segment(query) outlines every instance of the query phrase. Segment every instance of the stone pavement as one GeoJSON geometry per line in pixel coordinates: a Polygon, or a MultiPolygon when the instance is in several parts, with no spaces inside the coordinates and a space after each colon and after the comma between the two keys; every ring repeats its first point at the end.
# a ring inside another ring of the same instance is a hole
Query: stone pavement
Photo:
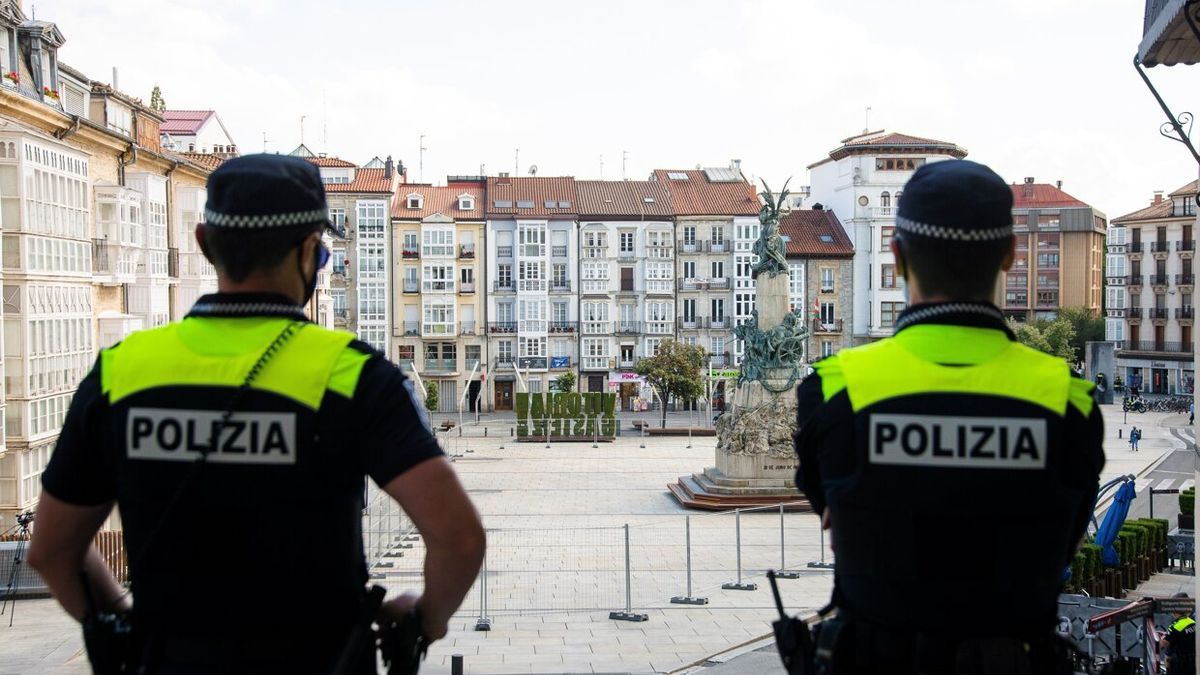
{"type": "MultiPolygon", "coordinates": [[[[448,638],[435,644],[423,672],[449,673],[451,654],[463,654],[467,673],[567,672],[675,672],[703,666],[714,654],[736,672],[779,672],[761,651],[753,664],[742,660],[766,643],[775,613],[762,573],[780,566],[781,551],[788,567],[802,571],[800,579],[780,581],[785,604],[794,612],[808,613],[827,602],[831,584],[830,572],[805,567],[822,554],[816,518],[810,514],[747,513],[741,517],[743,581],[759,583],[755,591],[721,590],[721,584],[735,580],[737,562],[735,517],[684,511],[667,495],[666,484],[713,463],[715,438],[688,438],[623,436],[612,443],[551,443],[519,443],[507,436],[509,425],[500,416],[485,416],[486,439],[481,425],[440,435],[491,531],[486,593],[477,585],[454,620],[448,638]],[[690,515],[694,595],[709,598],[707,606],[672,605],[669,598],[686,593],[684,518],[690,515]],[[646,622],[612,621],[608,612],[625,606],[625,524],[628,528],[632,610],[649,615],[646,622]],[[491,620],[492,631],[473,630],[481,613],[491,620]]],[[[13,629],[0,624],[0,672],[88,672],[74,625],[50,600],[21,600],[13,629]]],[[[1186,443],[1162,423],[1176,420],[1164,414],[1131,414],[1128,421],[1146,431],[1141,451],[1134,454],[1116,432],[1128,435],[1119,410],[1106,409],[1108,466],[1104,476],[1143,472],[1168,452],[1186,443]]],[[[420,541],[387,571],[383,584],[397,591],[419,584],[420,541]]],[[[671,424],[686,424],[687,414],[672,414],[671,424]]]]}

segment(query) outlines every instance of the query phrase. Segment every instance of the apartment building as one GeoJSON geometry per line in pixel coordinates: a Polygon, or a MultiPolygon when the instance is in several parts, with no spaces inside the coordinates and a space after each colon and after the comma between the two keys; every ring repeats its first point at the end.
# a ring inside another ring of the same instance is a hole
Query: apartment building
{"type": "Polygon", "coordinates": [[[809,166],[811,187],[809,202],[814,209],[819,205],[837,215],[854,245],[853,269],[854,305],[851,313],[853,341],[856,345],[892,335],[897,318],[906,306],[901,279],[895,274],[895,261],[889,245],[895,232],[895,217],[903,187],[915,170],[929,162],[964,158],[968,151],[953,143],[880,130],[867,132],[846,139],[825,158],[809,166]]]}
{"type": "Polygon", "coordinates": [[[238,152],[236,144],[214,110],[164,110],[161,114],[164,120],[160,130],[162,144],[165,149],[181,153],[185,152],[226,156],[236,156],[238,152]]]}
{"type": "Polygon", "coordinates": [[[492,360],[486,395],[491,398],[495,410],[511,410],[516,391],[540,392],[549,390],[549,382],[566,371],[575,369],[577,336],[573,327],[579,321],[577,283],[579,256],[578,203],[575,180],[569,177],[514,177],[504,174],[487,178],[485,214],[487,220],[486,259],[489,296],[487,300],[488,352],[492,360]]]}
{"type": "Polygon", "coordinates": [[[805,361],[810,363],[852,346],[853,270],[854,247],[837,217],[832,211],[816,208],[805,210],[794,209],[780,220],[780,230],[785,242],[790,278],[789,291],[790,309],[803,311],[810,332],[805,345],[805,361]]]}
{"type": "MultiPolygon", "coordinates": [[[[303,158],[317,166],[325,188],[331,221],[345,232],[345,239],[327,239],[332,254],[328,280],[329,298],[328,310],[332,317],[332,325],[356,333],[360,339],[391,358],[397,358],[391,346],[392,318],[393,251],[390,221],[391,203],[398,186],[406,181],[405,169],[388,158],[383,168],[363,168],[343,159],[315,153],[301,143],[290,155],[303,158]]],[[[316,313],[319,321],[322,311],[321,297],[317,297],[316,313]]]]}
{"type": "Polygon", "coordinates": [[[1107,242],[1106,338],[1117,343],[1116,367],[1124,383],[1151,393],[1194,393],[1194,267],[1196,212],[1194,197],[1200,187],[1200,181],[1193,181],[1164,197],[1163,192],[1155,192],[1150,206],[1112,220],[1107,242]]]}
{"type": "MultiPolygon", "coordinates": [[[[580,217],[579,324],[579,391],[617,393],[619,410],[634,410],[652,397],[643,379],[632,371],[637,360],[655,353],[662,338],[677,336],[675,245],[674,220],[669,191],[656,181],[576,181],[580,217]]],[[[691,303],[690,318],[696,320],[695,303],[691,303]]]]}
{"type": "Polygon", "coordinates": [[[396,358],[406,372],[411,372],[423,390],[430,381],[438,384],[440,412],[488,410],[492,404],[483,396],[482,385],[485,380],[486,350],[482,254],[485,233],[484,192],[487,180],[482,177],[450,177],[445,187],[408,184],[398,190],[391,206],[391,250],[400,252],[393,260],[392,300],[394,307],[391,335],[396,345],[396,358]]]}
{"type": "Polygon", "coordinates": [[[1007,317],[1021,322],[1036,319],[1054,319],[1062,307],[1085,308],[1098,314],[1102,308],[1104,285],[1104,243],[1108,225],[1106,216],[1100,211],[1061,190],[1061,181],[1054,185],[1037,183],[1033,177],[1026,177],[1022,184],[1011,185],[1014,199],[1013,213],[1016,254],[1012,268],[1002,275],[996,290],[995,301],[1007,317]]]}
{"type": "Polygon", "coordinates": [[[52,451],[74,389],[92,366],[97,350],[136,330],[179,318],[171,299],[182,278],[178,269],[179,222],[178,194],[204,183],[209,169],[160,148],[160,115],[110,86],[96,82],[56,60],[64,36],[52,22],[27,20],[15,3],[0,1],[0,71],[10,76],[0,78],[0,218],[3,271],[3,445],[0,449],[0,527],[12,526],[15,513],[37,506],[41,474],[52,451]]]}

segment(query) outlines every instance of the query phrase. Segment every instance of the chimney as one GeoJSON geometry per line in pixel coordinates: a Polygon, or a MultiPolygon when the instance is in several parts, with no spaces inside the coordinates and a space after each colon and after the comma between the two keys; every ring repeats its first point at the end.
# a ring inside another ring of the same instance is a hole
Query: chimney
{"type": "Polygon", "coordinates": [[[118,69],[115,65],[112,69],[112,87],[114,91],[119,90],[118,69]]]}
{"type": "Polygon", "coordinates": [[[1163,200],[1164,196],[1164,192],[1160,190],[1156,190],[1158,191],[1154,191],[1154,197],[1152,203],[1152,205],[1156,204],[1160,204],[1163,200]]]}
{"type": "Polygon", "coordinates": [[[1060,190],[1061,190],[1063,182],[1062,180],[1057,180],[1056,183],[1056,187],[1060,190]]]}
{"type": "Polygon", "coordinates": [[[1034,185],[1035,177],[1025,177],[1024,182],[1024,190],[1023,190],[1025,198],[1032,199],[1034,192],[1034,185]]]}
{"type": "Polygon", "coordinates": [[[812,209],[812,210],[817,211],[822,211],[824,206],[820,203],[818,202],[813,204],[812,209]]]}
{"type": "Polygon", "coordinates": [[[390,180],[393,174],[395,165],[392,156],[388,155],[385,162],[384,173],[384,180],[390,180]]]}
{"type": "Polygon", "coordinates": [[[735,170],[741,172],[741,159],[730,159],[730,168],[735,170]]]}
{"type": "Polygon", "coordinates": [[[327,153],[323,152],[318,153],[318,155],[319,158],[325,158],[327,157],[327,153]]]}

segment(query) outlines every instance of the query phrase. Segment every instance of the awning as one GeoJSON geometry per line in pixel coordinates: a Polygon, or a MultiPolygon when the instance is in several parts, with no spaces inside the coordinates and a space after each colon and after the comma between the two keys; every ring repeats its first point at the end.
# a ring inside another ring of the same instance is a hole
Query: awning
{"type": "Polygon", "coordinates": [[[1200,3],[1195,0],[1147,0],[1144,27],[1144,37],[1138,49],[1138,60],[1146,67],[1161,65],[1171,66],[1179,64],[1192,65],[1200,62],[1200,38],[1189,24],[1185,11],[1189,12],[1196,24],[1200,27],[1200,3]]]}

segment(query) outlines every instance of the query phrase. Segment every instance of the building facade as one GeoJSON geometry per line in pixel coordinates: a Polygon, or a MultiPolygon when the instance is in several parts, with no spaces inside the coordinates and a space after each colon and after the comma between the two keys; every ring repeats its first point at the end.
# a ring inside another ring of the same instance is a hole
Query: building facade
{"type": "Polygon", "coordinates": [[[411,372],[423,392],[429,382],[438,383],[440,412],[488,410],[493,406],[483,394],[482,385],[486,380],[487,353],[482,260],[485,239],[484,196],[486,181],[481,177],[451,177],[448,186],[406,185],[397,191],[391,207],[391,250],[400,253],[393,259],[392,338],[396,345],[395,357],[406,372],[411,372]]]}
{"type": "Polygon", "coordinates": [[[853,270],[854,299],[852,333],[854,343],[859,344],[891,335],[897,318],[906,305],[902,279],[898,277],[890,244],[895,232],[895,217],[903,187],[915,170],[926,163],[966,157],[966,150],[952,143],[902,134],[874,131],[848,138],[826,158],[810,166],[811,195],[808,202],[815,209],[818,204],[837,215],[854,245],[853,270]]]}
{"type": "Polygon", "coordinates": [[[1022,322],[1037,319],[1053,319],[1061,308],[1083,308],[1099,315],[1103,307],[1105,240],[1108,226],[1106,216],[1098,210],[1062,191],[1060,182],[1055,185],[1038,183],[1030,176],[1021,184],[1012,184],[1014,230],[1016,252],[1011,269],[1002,274],[996,290],[995,301],[1007,317],[1022,322]]]}
{"type": "Polygon", "coordinates": [[[487,178],[485,214],[487,219],[486,242],[488,349],[491,359],[486,395],[492,399],[494,410],[511,410],[517,391],[548,392],[551,380],[576,367],[578,334],[572,329],[578,318],[579,221],[575,180],[569,177],[513,177],[503,174],[487,178]]]}
{"type": "Polygon", "coordinates": [[[180,153],[187,152],[225,156],[236,156],[238,152],[236,144],[214,110],[166,110],[161,113],[164,120],[160,130],[162,144],[165,149],[180,153]]]}
{"type": "Polygon", "coordinates": [[[780,230],[785,242],[790,275],[789,301],[791,310],[803,310],[810,331],[805,346],[805,361],[810,363],[852,346],[853,278],[853,261],[855,250],[836,215],[831,211],[820,209],[793,210],[781,219],[780,230]]]}
{"type": "Polygon", "coordinates": [[[1194,181],[1166,196],[1157,191],[1150,206],[1112,220],[1108,233],[1106,275],[1106,338],[1117,343],[1116,371],[1125,383],[1150,393],[1175,394],[1194,393],[1194,267],[1196,211],[1194,197],[1200,187],[1200,181],[1194,181]]]}

